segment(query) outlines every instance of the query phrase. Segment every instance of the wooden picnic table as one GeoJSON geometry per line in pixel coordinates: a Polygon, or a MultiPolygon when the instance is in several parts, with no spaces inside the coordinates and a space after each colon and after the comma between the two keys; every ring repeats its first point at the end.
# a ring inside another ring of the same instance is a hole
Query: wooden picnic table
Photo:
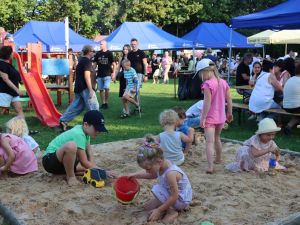
{"type": "Polygon", "coordinates": [[[252,90],[255,88],[249,85],[243,85],[241,86],[235,86],[236,89],[247,90],[252,90]]]}

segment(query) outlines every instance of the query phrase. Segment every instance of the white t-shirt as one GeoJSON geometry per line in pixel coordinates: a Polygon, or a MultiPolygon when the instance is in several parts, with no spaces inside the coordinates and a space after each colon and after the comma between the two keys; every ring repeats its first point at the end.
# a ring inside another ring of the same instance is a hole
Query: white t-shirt
{"type": "Polygon", "coordinates": [[[283,94],[284,98],[283,99],[283,107],[289,109],[297,108],[300,107],[300,77],[298,76],[294,76],[290,78],[289,78],[286,83],[284,87],[283,94]]]}
{"type": "Polygon", "coordinates": [[[193,105],[186,111],[186,115],[187,117],[192,116],[200,116],[201,113],[203,108],[203,102],[205,101],[201,100],[199,101],[193,105]]]}

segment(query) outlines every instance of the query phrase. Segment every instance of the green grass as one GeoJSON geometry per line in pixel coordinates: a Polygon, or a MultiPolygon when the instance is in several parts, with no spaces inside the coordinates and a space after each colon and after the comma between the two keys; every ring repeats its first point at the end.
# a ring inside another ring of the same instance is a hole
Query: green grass
{"type": "MultiPolygon", "coordinates": [[[[109,131],[107,134],[101,134],[97,138],[92,140],[92,144],[143,137],[147,133],[157,134],[162,131],[158,119],[159,113],[164,110],[176,106],[187,108],[197,100],[180,101],[174,98],[174,87],[172,83],[168,85],[158,84],[160,85],[153,85],[150,81],[146,84],[143,84],[141,101],[142,103],[142,119],[138,115],[134,115],[126,119],[120,119],[120,113],[122,108],[118,94],[119,83],[111,84],[111,92],[109,102],[109,109],[105,110],[104,114],[106,122],[106,126],[109,131]]],[[[35,116],[35,112],[24,105],[24,109],[28,125],[31,130],[39,130],[40,132],[36,135],[34,137],[41,147],[41,149],[45,149],[50,141],[60,133],[56,130],[43,126],[35,116]]],[[[238,140],[244,140],[253,135],[257,128],[255,122],[251,121],[247,121],[247,115],[245,115],[241,126],[237,126],[237,119],[230,125],[229,129],[222,132],[222,137],[238,140]]],[[[292,135],[287,137],[282,134],[278,134],[276,138],[276,143],[282,148],[286,148],[297,151],[300,151],[300,130],[295,130],[292,135]]],[[[3,128],[5,123],[16,114],[12,109],[9,115],[1,115],[0,120],[0,124],[3,128]]],[[[67,93],[63,97],[63,105],[57,109],[61,112],[64,112],[67,106],[67,93]]],[[[233,100],[237,102],[241,101],[241,97],[232,89],[232,94],[233,100]]],[[[82,120],[82,114],[73,120],[70,125],[80,124],[82,120]]],[[[56,101],[56,92],[51,93],[55,103],[56,101]]]]}

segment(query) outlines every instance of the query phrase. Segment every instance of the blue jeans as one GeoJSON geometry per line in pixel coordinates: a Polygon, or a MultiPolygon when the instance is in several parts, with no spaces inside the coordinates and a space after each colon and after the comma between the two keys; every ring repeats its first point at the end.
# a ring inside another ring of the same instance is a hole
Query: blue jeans
{"type": "Polygon", "coordinates": [[[199,128],[200,126],[200,116],[195,116],[197,117],[188,117],[186,118],[184,123],[189,127],[195,128],[199,128]]]}
{"type": "Polygon", "coordinates": [[[89,91],[88,89],[84,89],[83,91],[79,93],[75,93],[74,99],[65,112],[60,118],[60,121],[63,122],[68,122],[75,118],[78,115],[86,108],[89,110],[99,110],[99,103],[97,99],[96,93],[94,91],[94,95],[93,98],[89,99],[89,91]]]}

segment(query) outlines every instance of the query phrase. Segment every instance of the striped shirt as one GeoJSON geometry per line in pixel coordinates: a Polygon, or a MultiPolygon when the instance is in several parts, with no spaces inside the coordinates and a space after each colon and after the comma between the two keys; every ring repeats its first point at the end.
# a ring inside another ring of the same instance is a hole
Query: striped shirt
{"type": "Polygon", "coordinates": [[[135,68],[134,70],[131,66],[129,70],[124,70],[124,78],[125,78],[127,82],[127,86],[126,89],[130,89],[128,90],[134,89],[134,80],[137,79],[137,74],[135,70],[135,68]]]}

